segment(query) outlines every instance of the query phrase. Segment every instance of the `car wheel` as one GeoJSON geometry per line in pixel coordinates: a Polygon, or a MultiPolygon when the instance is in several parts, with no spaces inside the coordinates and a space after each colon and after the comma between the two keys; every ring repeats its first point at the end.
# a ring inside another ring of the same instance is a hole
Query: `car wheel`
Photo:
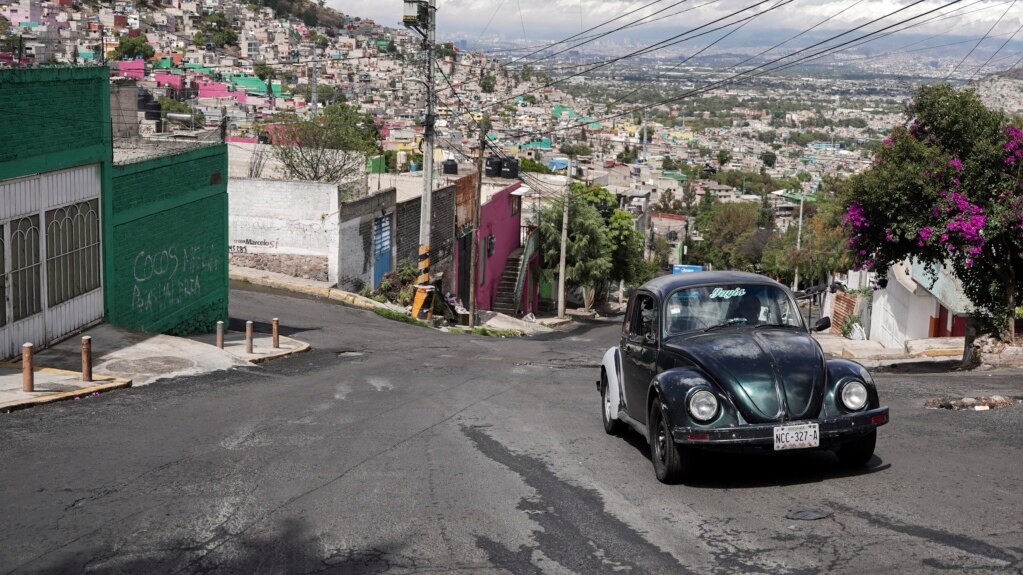
{"type": "Polygon", "coordinates": [[[602,415],[603,425],[606,433],[612,435],[616,435],[620,433],[622,429],[622,422],[617,419],[612,419],[611,415],[611,398],[609,394],[609,387],[606,372],[602,370],[601,375],[601,383],[602,415]]]}
{"type": "Polygon", "coordinates": [[[651,455],[656,477],[661,482],[667,484],[674,484],[688,479],[691,473],[691,454],[688,448],[675,443],[667,420],[663,415],[662,406],[658,398],[652,404],[648,420],[650,433],[651,455]]]}
{"type": "Polygon", "coordinates": [[[866,435],[862,437],[844,444],[837,449],[836,454],[840,462],[844,465],[851,467],[857,467],[865,465],[869,462],[873,455],[875,448],[877,435],[877,431],[875,428],[866,435]]]}

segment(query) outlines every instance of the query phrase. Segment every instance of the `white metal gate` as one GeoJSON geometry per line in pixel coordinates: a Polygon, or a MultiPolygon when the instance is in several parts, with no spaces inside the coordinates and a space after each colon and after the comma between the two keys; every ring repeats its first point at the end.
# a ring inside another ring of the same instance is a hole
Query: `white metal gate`
{"type": "Polygon", "coordinates": [[[0,359],[14,356],[25,341],[41,347],[103,317],[103,303],[101,282],[100,165],[92,165],[0,182],[0,331],[0,359]]]}

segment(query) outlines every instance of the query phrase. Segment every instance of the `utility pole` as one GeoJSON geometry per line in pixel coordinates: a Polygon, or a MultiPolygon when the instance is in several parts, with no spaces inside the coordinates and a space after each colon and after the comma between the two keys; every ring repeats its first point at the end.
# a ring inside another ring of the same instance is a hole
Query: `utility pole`
{"type": "Polygon", "coordinates": [[[420,207],[419,272],[412,312],[413,317],[427,320],[432,318],[433,299],[433,288],[429,284],[431,225],[431,206],[433,182],[433,165],[435,116],[434,107],[435,96],[434,77],[434,55],[436,18],[436,0],[404,0],[404,9],[403,22],[405,26],[414,30],[423,37],[427,68],[426,86],[427,90],[427,108],[424,126],[424,143],[423,174],[424,184],[420,207]]]}
{"type": "Polygon", "coordinates": [[[469,293],[469,330],[476,328],[477,300],[477,290],[478,280],[476,276],[478,272],[478,259],[481,251],[478,245],[482,240],[480,233],[482,182],[484,174],[483,167],[483,158],[487,132],[485,122],[480,124],[479,151],[477,161],[477,173],[472,232],[470,258],[470,267],[469,278],[470,282],[469,293]]]}
{"type": "Polygon", "coordinates": [[[317,81],[318,71],[316,55],[316,49],[314,44],[312,55],[313,53],[311,73],[311,90],[310,115],[314,117],[317,113],[318,91],[317,81]]]}
{"type": "MultiPolygon", "coordinates": [[[[801,248],[801,233],[803,214],[804,195],[801,193],[800,197],[799,212],[799,217],[797,231],[797,242],[796,246],[797,256],[801,248]]],[[[799,281],[799,268],[797,263],[795,267],[794,281],[792,287],[793,291],[797,290],[799,281]]]]}
{"type": "Polygon", "coordinates": [[[572,160],[569,158],[567,169],[567,184],[563,199],[563,212],[561,236],[561,244],[559,266],[558,295],[558,318],[565,318],[566,300],[566,261],[567,239],[569,212],[569,203],[571,191],[572,179],[572,160]]]}

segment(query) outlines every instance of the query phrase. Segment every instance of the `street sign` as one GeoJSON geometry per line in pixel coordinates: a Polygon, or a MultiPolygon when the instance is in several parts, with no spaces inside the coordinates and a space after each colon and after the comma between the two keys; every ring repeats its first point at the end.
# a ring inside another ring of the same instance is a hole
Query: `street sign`
{"type": "Polygon", "coordinates": [[[699,272],[704,271],[704,267],[696,265],[690,265],[674,264],[672,270],[672,274],[699,272]]]}

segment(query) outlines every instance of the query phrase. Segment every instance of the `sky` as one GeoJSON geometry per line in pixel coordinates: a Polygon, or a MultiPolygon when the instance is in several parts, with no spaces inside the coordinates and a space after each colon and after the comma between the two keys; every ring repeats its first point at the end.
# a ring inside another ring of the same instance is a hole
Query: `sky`
{"type": "MultiPolygon", "coordinates": [[[[603,31],[664,9],[652,18],[673,15],[668,18],[610,36],[636,42],[665,37],[721,17],[746,7],[753,7],[732,19],[765,12],[753,20],[738,34],[745,42],[756,43],[758,35],[802,30],[831,17],[830,21],[820,26],[817,31],[847,30],[898,9],[912,5],[916,0],[683,0],[480,0],[437,0],[438,40],[465,39],[471,41],[496,40],[532,42],[564,38],[648,4],[650,6],[599,30],[603,31]],[[764,11],[779,4],[777,8],[769,12],[764,11]]],[[[917,27],[905,34],[930,35],[938,34],[980,38],[1004,15],[985,42],[993,50],[1016,31],[1015,40],[1023,40],[1023,0],[962,0],[940,11],[945,13],[960,7],[955,16],[917,27]]],[[[384,25],[399,27],[403,8],[402,0],[328,0],[328,5],[350,15],[370,18],[384,25]]],[[[954,0],[925,0],[866,30],[872,30],[947,4],[954,0]]]]}

